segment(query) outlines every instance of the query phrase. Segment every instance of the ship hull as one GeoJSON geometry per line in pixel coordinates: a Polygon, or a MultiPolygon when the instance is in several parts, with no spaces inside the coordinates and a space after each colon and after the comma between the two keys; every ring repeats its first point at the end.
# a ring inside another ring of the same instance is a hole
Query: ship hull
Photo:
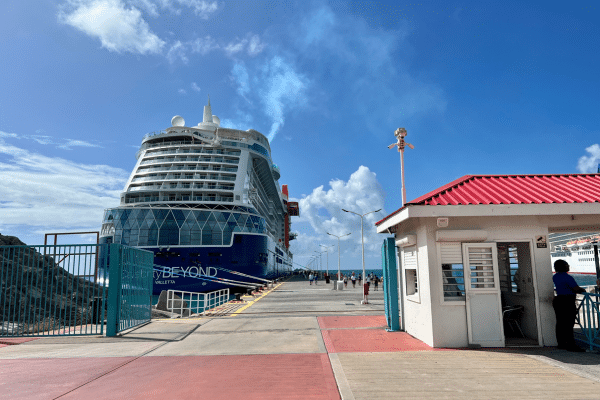
{"type": "MultiPolygon", "coordinates": [[[[233,291],[241,292],[246,291],[248,285],[255,286],[262,284],[261,279],[273,279],[284,274],[287,270],[280,264],[268,263],[266,255],[270,247],[275,246],[267,235],[248,235],[240,234],[234,236],[233,244],[229,246],[177,246],[155,247],[138,247],[154,253],[153,294],[158,295],[164,290],[174,290],[192,292],[209,292],[229,288],[233,291]]],[[[99,274],[100,278],[108,279],[108,270],[100,269],[99,274]]]]}

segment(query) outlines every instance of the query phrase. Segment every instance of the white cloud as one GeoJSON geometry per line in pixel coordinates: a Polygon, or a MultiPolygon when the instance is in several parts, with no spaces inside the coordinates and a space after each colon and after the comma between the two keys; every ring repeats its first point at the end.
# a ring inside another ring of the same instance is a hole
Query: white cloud
{"type": "Polygon", "coordinates": [[[265,47],[265,43],[261,43],[260,39],[258,35],[254,35],[250,38],[248,46],[248,54],[252,56],[256,55],[262,52],[265,47]]]}
{"type": "Polygon", "coordinates": [[[58,18],[60,22],[71,26],[93,37],[100,39],[102,46],[110,51],[123,52],[128,52],[136,54],[161,53],[165,42],[150,30],[148,23],[143,19],[140,11],[133,6],[127,7],[121,0],[94,0],[90,1],[80,0],[71,0],[59,11],[58,18]]]}
{"type": "Polygon", "coordinates": [[[245,38],[241,39],[237,38],[233,41],[229,42],[223,49],[228,56],[232,56],[237,54],[246,50],[247,54],[251,56],[255,56],[261,53],[264,49],[266,47],[264,43],[262,43],[259,36],[255,34],[248,33],[245,38]]]}
{"type": "Polygon", "coordinates": [[[176,41],[176,42],[172,44],[166,56],[167,60],[172,64],[179,58],[186,65],[188,61],[186,54],[186,49],[184,45],[180,41],[176,41]]]}
{"type": "Polygon", "coordinates": [[[102,147],[102,146],[84,141],[80,140],[67,139],[67,141],[57,146],[59,148],[67,150],[72,150],[72,147],[102,147]]]}
{"type": "Polygon", "coordinates": [[[179,95],[180,94],[185,95],[187,93],[185,89],[181,88],[178,90],[179,95]]]}
{"type": "MultiPolygon", "coordinates": [[[[68,150],[70,150],[74,147],[102,147],[101,145],[88,142],[81,140],[72,139],[64,138],[55,138],[51,136],[47,135],[20,135],[13,133],[8,133],[0,131],[0,137],[21,139],[32,140],[39,144],[48,145],[53,145],[57,148],[68,150]]],[[[43,132],[43,130],[38,130],[35,132],[43,132]]]]}
{"type": "Polygon", "coordinates": [[[231,56],[236,54],[242,51],[247,43],[248,43],[248,39],[236,39],[236,41],[232,42],[231,42],[224,47],[224,51],[225,51],[227,55],[231,56]]]}
{"type": "MultiPolygon", "coordinates": [[[[327,79],[332,76],[345,76],[344,101],[348,102],[347,106],[356,110],[357,118],[365,122],[366,128],[379,135],[377,128],[383,120],[391,122],[400,117],[423,116],[433,113],[441,113],[445,111],[447,103],[443,89],[437,83],[425,81],[410,73],[407,58],[400,55],[413,52],[407,39],[411,30],[410,23],[406,20],[400,20],[395,30],[376,28],[372,27],[362,18],[358,18],[350,14],[335,13],[330,7],[323,5],[309,13],[306,18],[301,19],[298,30],[291,32],[296,39],[297,52],[304,62],[307,73],[316,80],[327,79]],[[365,105],[365,98],[372,99],[365,105]]],[[[338,98],[343,93],[334,91],[327,95],[331,98],[338,98]]]]}
{"type": "Polygon", "coordinates": [[[232,70],[232,79],[236,82],[238,86],[237,91],[239,95],[245,98],[248,93],[250,89],[250,85],[248,72],[244,64],[240,62],[236,62],[232,70]]]}
{"type": "Polygon", "coordinates": [[[246,100],[248,106],[253,106],[255,100],[264,107],[263,112],[271,119],[271,126],[267,138],[272,141],[285,123],[285,115],[289,110],[301,107],[306,104],[308,97],[308,88],[310,84],[308,78],[296,70],[292,63],[279,56],[275,56],[260,63],[254,64],[250,72],[243,62],[237,61],[232,68],[232,80],[237,87],[238,94],[246,100]]]}
{"type": "MultiPolygon", "coordinates": [[[[349,237],[341,240],[347,240],[356,245],[361,245],[361,218],[355,214],[343,212],[342,208],[362,215],[379,209],[383,211],[364,215],[364,236],[366,249],[374,250],[380,245],[382,236],[376,233],[374,223],[387,214],[383,209],[385,195],[374,173],[365,166],[360,166],[350,177],[347,182],[337,179],[329,181],[330,189],[326,191],[320,186],[314,189],[311,194],[299,200],[300,218],[296,223],[308,222],[322,241],[331,239],[327,232],[339,236],[351,233],[349,237]]],[[[355,245],[352,249],[357,249],[355,245]]]]}
{"type": "Polygon", "coordinates": [[[206,55],[211,51],[220,48],[220,47],[216,42],[211,36],[206,36],[203,38],[198,38],[188,43],[194,53],[199,53],[202,55],[206,55]]]}
{"type": "Polygon", "coordinates": [[[598,171],[598,166],[600,163],[600,145],[595,144],[585,149],[589,154],[589,156],[583,156],[579,158],[577,168],[580,173],[594,173],[598,171]]]}
{"type": "Polygon", "coordinates": [[[191,85],[191,87],[194,91],[199,92],[201,91],[201,88],[195,83],[197,82],[192,82],[191,85]]]}
{"type": "Polygon", "coordinates": [[[99,229],[104,209],[119,205],[119,195],[123,188],[128,176],[127,172],[121,169],[103,165],[94,165],[80,164],[62,158],[45,156],[6,143],[0,138],[0,223],[5,231],[7,226],[26,226],[28,230],[67,229],[88,228],[99,229]]]}
{"type": "Polygon", "coordinates": [[[265,106],[265,112],[272,120],[271,128],[268,135],[269,141],[272,141],[283,125],[285,121],[285,112],[293,106],[302,106],[307,100],[307,81],[306,77],[296,71],[291,64],[285,61],[280,56],[275,56],[263,67],[262,74],[262,82],[258,88],[265,106]]]}
{"type": "Polygon", "coordinates": [[[211,2],[207,1],[199,0],[175,0],[181,5],[189,7],[193,9],[196,15],[203,19],[208,19],[210,15],[218,10],[218,5],[216,1],[211,2]]]}

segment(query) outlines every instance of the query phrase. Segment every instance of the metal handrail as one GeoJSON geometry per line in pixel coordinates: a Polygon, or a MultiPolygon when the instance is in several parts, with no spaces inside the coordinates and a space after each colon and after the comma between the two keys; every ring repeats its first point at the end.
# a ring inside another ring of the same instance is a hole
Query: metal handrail
{"type": "Polygon", "coordinates": [[[167,310],[173,312],[177,312],[182,315],[188,309],[190,314],[202,314],[211,309],[219,306],[228,302],[230,292],[228,288],[210,292],[204,293],[170,290],[167,291],[167,310]],[[178,301],[178,307],[174,306],[176,301],[178,301]]]}
{"type": "Polygon", "coordinates": [[[600,349],[600,327],[599,323],[600,317],[600,294],[594,293],[583,293],[578,296],[577,302],[578,300],[576,319],[576,324],[580,326],[584,339],[578,338],[579,340],[583,341],[590,350],[595,350],[600,349]]]}

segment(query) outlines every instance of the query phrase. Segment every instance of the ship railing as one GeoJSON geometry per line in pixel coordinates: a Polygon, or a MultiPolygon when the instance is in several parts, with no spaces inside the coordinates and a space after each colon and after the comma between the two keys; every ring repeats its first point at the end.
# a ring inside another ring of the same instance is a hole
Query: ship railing
{"type": "Polygon", "coordinates": [[[202,314],[209,310],[217,307],[228,302],[230,298],[230,292],[229,288],[206,293],[191,292],[175,290],[167,290],[167,309],[172,312],[182,315],[202,314]]]}
{"type": "Polygon", "coordinates": [[[600,294],[596,293],[582,293],[577,296],[576,333],[576,338],[592,351],[596,350],[600,350],[600,294]]]}

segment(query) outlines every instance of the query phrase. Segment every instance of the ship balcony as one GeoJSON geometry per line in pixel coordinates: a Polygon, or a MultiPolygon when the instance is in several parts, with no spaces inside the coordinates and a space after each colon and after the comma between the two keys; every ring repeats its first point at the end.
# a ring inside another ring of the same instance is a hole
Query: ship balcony
{"type": "Polygon", "coordinates": [[[238,150],[214,149],[210,148],[199,147],[195,148],[184,148],[186,149],[179,148],[175,148],[171,149],[148,152],[146,153],[146,157],[150,157],[160,155],[168,155],[191,154],[213,154],[222,155],[239,156],[241,152],[238,150]]]}
{"type": "Polygon", "coordinates": [[[149,159],[145,158],[139,165],[145,165],[173,163],[199,162],[216,163],[235,164],[239,164],[239,159],[230,159],[219,157],[212,157],[206,156],[202,157],[181,156],[177,157],[161,157],[154,159],[149,159]]]}
{"type": "Polygon", "coordinates": [[[213,196],[207,195],[203,196],[197,195],[181,195],[167,196],[151,196],[129,197],[125,199],[125,204],[156,203],[163,204],[187,202],[194,203],[207,203],[205,202],[229,203],[233,202],[233,196],[213,196]]]}
{"type": "Polygon", "coordinates": [[[281,176],[279,167],[277,165],[273,164],[272,167],[272,171],[273,177],[275,180],[279,180],[281,176]]]}
{"type": "Polygon", "coordinates": [[[141,174],[155,172],[159,172],[180,171],[184,172],[187,171],[214,171],[233,172],[237,172],[238,167],[228,167],[220,165],[209,165],[200,164],[196,165],[175,165],[159,167],[145,168],[140,168],[136,171],[136,175],[141,174]]]}
{"type": "Polygon", "coordinates": [[[132,183],[149,182],[163,182],[167,180],[173,180],[178,181],[183,179],[188,180],[206,180],[227,181],[234,182],[237,177],[229,175],[213,174],[196,174],[192,177],[179,176],[169,175],[153,176],[145,177],[137,177],[131,180],[132,183]]]}

